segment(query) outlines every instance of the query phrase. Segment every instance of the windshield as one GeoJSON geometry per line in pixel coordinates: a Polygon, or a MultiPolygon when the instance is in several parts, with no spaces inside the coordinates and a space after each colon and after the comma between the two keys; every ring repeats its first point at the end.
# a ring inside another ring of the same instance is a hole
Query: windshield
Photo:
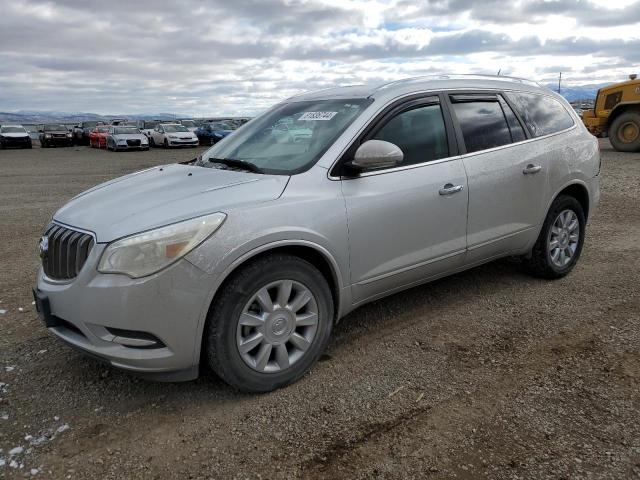
{"type": "Polygon", "coordinates": [[[140,134],[140,132],[137,128],[133,127],[116,127],[118,128],[114,128],[114,134],[140,134]]]}
{"type": "Polygon", "coordinates": [[[97,121],[90,121],[86,122],[83,122],[83,128],[87,128],[90,129],[96,127],[98,123],[97,121]]]}
{"type": "Polygon", "coordinates": [[[2,127],[0,130],[1,133],[26,133],[25,129],[21,127],[13,127],[7,126],[9,127],[2,127]]]}
{"type": "Polygon", "coordinates": [[[223,159],[238,160],[251,163],[265,173],[289,175],[302,172],[314,164],[339,136],[372,101],[365,99],[354,100],[328,100],[293,102],[279,105],[219,142],[204,154],[200,163],[206,167],[214,166],[215,159],[223,159]]]}
{"type": "Polygon", "coordinates": [[[51,124],[49,125],[45,125],[44,127],[44,131],[67,131],[67,127],[63,125],[55,124],[51,124]]]}
{"type": "Polygon", "coordinates": [[[189,131],[185,126],[181,125],[164,125],[163,129],[164,127],[165,132],[189,132],[189,131]]]}
{"type": "Polygon", "coordinates": [[[190,120],[184,120],[180,123],[182,123],[182,125],[188,128],[191,128],[196,126],[195,122],[190,120]]]}
{"type": "Polygon", "coordinates": [[[144,124],[144,128],[147,129],[152,129],[156,127],[156,126],[160,124],[160,121],[145,121],[144,124]]]}
{"type": "Polygon", "coordinates": [[[99,133],[105,133],[109,131],[108,127],[98,127],[94,130],[99,133]]]}

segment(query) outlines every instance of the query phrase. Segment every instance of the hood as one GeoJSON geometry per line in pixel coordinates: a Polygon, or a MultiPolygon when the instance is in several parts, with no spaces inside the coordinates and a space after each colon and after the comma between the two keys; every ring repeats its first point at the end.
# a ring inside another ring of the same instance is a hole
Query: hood
{"type": "Polygon", "coordinates": [[[225,212],[240,205],[265,202],[277,199],[284,192],[289,176],[265,175],[175,164],[161,167],[156,167],[119,178],[97,186],[75,197],[54,215],[54,220],[67,225],[94,232],[99,243],[107,242],[136,233],[195,217],[220,211],[225,212]]]}
{"type": "Polygon", "coordinates": [[[18,132],[14,133],[0,133],[1,136],[8,138],[18,138],[29,137],[29,133],[25,132],[18,132]]]}

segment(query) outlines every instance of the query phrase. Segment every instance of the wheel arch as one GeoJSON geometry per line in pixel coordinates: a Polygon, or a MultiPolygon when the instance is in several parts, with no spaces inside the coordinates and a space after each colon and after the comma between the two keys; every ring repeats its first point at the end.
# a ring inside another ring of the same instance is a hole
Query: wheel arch
{"type": "Polygon", "coordinates": [[[640,113],[640,102],[623,102],[616,105],[609,115],[607,119],[607,125],[606,123],[607,132],[613,123],[615,119],[624,113],[631,111],[634,111],[640,113]]]}
{"type": "Polygon", "coordinates": [[[249,251],[234,261],[220,276],[208,302],[205,315],[197,332],[196,344],[199,349],[195,354],[195,360],[205,365],[203,361],[205,336],[204,334],[211,310],[220,294],[235,272],[253,262],[270,255],[279,254],[286,254],[298,257],[309,262],[317,268],[326,280],[329,286],[334,304],[334,323],[338,321],[341,315],[343,299],[341,294],[343,286],[338,263],[328,250],[312,242],[300,240],[280,241],[267,244],[249,251]]]}
{"type": "Polygon", "coordinates": [[[579,202],[583,209],[585,216],[585,220],[587,220],[589,216],[590,201],[589,192],[585,184],[576,181],[565,186],[559,191],[554,196],[547,208],[547,212],[555,200],[561,195],[565,195],[573,197],[579,202]]]}

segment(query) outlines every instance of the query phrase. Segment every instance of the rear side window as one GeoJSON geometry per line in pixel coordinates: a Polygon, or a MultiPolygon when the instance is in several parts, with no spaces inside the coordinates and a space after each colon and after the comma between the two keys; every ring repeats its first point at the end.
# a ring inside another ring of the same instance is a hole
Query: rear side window
{"type": "Polygon", "coordinates": [[[516,116],[509,105],[505,101],[501,96],[500,98],[500,103],[507,120],[508,125],[510,130],[513,142],[519,142],[525,140],[526,136],[523,128],[516,116]]]}
{"type": "Polygon", "coordinates": [[[555,133],[567,129],[574,125],[573,119],[561,103],[556,99],[543,95],[518,92],[509,92],[507,95],[534,137],[538,137],[555,133]]]}
{"type": "Polygon", "coordinates": [[[456,102],[452,103],[454,112],[462,131],[467,153],[493,148],[512,143],[510,131],[508,124],[500,104],[497,100],[495,101],[470,101],[456,102]]]}
{"type": "Polygon", "coordinates": [[[401,166],[422,163],[448,157],[449,153],[445,126],[440,105],[432,104],[411,109],[398,114],[385,124],[372,138],[390,142],[396,145],[402,150],[404,157],[401,166]]]}

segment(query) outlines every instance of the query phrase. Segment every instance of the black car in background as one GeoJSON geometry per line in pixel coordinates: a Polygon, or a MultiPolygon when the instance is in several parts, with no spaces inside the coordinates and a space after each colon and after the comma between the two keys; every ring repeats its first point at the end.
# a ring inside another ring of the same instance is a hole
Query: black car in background
{"type": "Polygon", "coordinates": [[[96,126],[103,122],[93,121],[84,121],[74,126],[72,132],[75,145],[89,145],[89,134],[96,126]]]}
{"type": "Polygon", "coordinates": [[[0,128],[0,149],[13,147],[26,148],[32,148],[32,142],[28,132],[22,125],[2,125],[0,128]]]}
{"type": "Polygon", "coordinates": [[[53,146],[73,146],[73,134],[64,124],[44,124],[39,132],[39,137],[42,149],[53,146]]]}

